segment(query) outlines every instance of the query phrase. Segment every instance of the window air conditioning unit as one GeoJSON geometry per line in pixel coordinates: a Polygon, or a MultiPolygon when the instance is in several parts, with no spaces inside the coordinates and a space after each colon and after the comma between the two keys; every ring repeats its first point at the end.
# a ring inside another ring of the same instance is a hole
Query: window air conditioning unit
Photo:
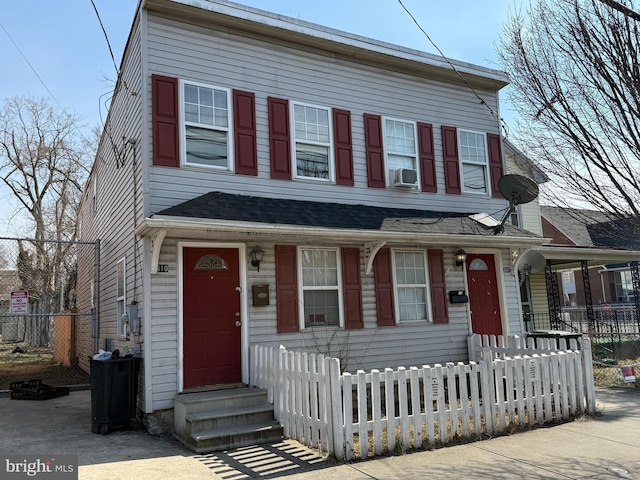
{"type": "Polygon", "coordinates": [[[394,186],[407,187],[417,187],[418,183],[417,175],[417,171],[413,169],[399,168],[395,172],[394,186]]]}

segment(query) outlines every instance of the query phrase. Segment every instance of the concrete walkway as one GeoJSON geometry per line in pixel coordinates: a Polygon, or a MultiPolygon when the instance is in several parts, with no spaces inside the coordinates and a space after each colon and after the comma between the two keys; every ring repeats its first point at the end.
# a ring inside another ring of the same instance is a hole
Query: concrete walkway
{"type": "Polygon", "coordinates": [[[280,478],[320,480],[391,479],[488,479],[603,479],[626,478],[640,479],[640,390],[598,390],[598,407],[602,415],[569,423],[469,444],[345,464],[335,464],[292,441],[249,447],[206,455],[195,455],[170,439],[157,438],[138,431],[120,431],[103,436],[90,432],[90,391],[73,392],[68,396],[45,401],[12,400],[0,397],[0,454],[31,454],[42,455],[77,454],[79,459],[79,479],[84,480],[209,479],[280,478]]]}

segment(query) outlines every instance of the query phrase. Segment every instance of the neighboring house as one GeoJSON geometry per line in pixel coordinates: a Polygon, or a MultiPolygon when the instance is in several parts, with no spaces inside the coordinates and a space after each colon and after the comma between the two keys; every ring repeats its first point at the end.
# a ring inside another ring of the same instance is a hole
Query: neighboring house
{"type": "MultiPolygon", "coordinates": [[[[508,205],[496,186],[505,169],[498,119],[498,91],[508,83],[505,73],[460,62],[447,63],[443,58],[224,1],[142,0],[134,21],[100,145],[80,210],[82,240],[101,239],[99,326],[93,330],[97,347],[140,352],[143,358],[138,404],[152,433],[171,420],[176,394],[249,382],[250,368],[249,348],[256,343],[338,355],[347,370],[468,361],[467,339],[470,333],[524,334],[513,252],[542,245],[541,236],[507,224],[503,235],[470,219],[469,214],[505,212],[508,205]]],[[[91,279],[80,271],[79,302],[91,302],[91,279]]]]}
{"type": "MultiPolygon", "coordinates": [[[[529,316],[523,299],[523,310],[528,331],[553,328],[568,329],[572,326],[566,321],[569,313],[574,320],[580,316],[586,317],[579,322],[588,326],[589,317],[595,318],[593,308],[607,304],[604,312],[612,310],[609,304],[623,302],[630,306],[636,304],[633,282],[634,262],[640,261],[640,244],[638,234],[631,231],[634,222],[613,219],[605,213],[591,210],[541,206],[541,227],[548,244],[532,249],[544,258],[546,267],[528,275],[531,301],[529,316]]],[[[639,277],[635,282],[640,283],[639,277]]]]}

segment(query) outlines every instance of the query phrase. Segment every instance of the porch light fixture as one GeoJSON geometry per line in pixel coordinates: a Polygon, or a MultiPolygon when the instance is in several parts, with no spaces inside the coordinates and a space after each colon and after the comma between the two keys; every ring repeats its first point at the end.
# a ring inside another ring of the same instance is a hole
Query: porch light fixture
{"type": "Polygon", "coordinates": [[[455,261],[456,259],[455,265],[459,267],[460,266],[461,266],[465,263],[467,255],[465,251],[462,249],[460,249],[456,252],[455,257],[455,261]]]}
{"type": "Polygon", "coordinates": [[[259,267],[262,260],[263,259],[264,251],[260,246],[256,245],[257,246],[254,246],[250,253],[251,255],[251,266],[256,267],[258,272],[259,272],[259,267]]]}

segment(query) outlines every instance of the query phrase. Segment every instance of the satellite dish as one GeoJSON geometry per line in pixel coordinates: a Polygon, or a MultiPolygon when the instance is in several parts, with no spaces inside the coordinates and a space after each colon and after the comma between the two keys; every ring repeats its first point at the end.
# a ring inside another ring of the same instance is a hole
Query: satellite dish
{"type": "Polygon", "coordinates": [[[529,203],[538,197],[539,192],[538,185],[532,180],[522,175],[510,174],[501,177],[498,182],[498,187],[501,194],[508,200],[516,205],[529,203]]]}
{"type": "Polygon", "coordinates": [[[494,234],[504,233],[504,224],[511,214],[517,205],[529,203],[538,197],[539,191],[537,184],[532,180],[522,175],[510,174],[501,177],[498,182],[498,187],[500,192],[509,202],[509,207],[498,225],[494,227],[494,234]]]}
{"type": "Polygon", "coordinates": [[[546,261],[545,257],[538,252],[533,250],[528,250],[520,259],[518,265],[518,270],[522,273],[526,275],[533,274],[537,273],[543,270],[546,266],[546,261]]]}

